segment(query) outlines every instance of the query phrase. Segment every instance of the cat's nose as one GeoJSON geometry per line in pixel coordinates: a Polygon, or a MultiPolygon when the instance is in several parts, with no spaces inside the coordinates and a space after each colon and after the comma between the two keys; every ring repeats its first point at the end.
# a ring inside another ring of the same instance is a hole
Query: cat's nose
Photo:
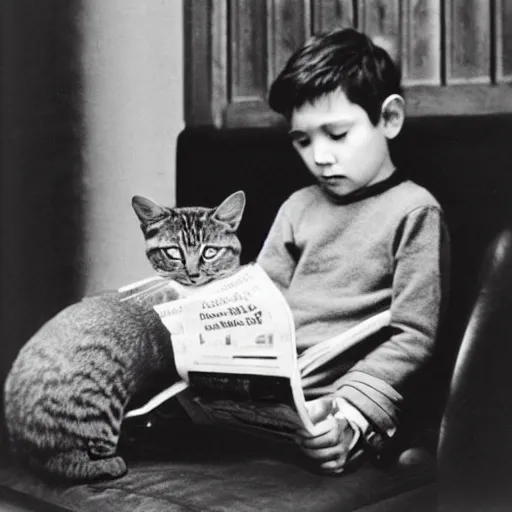
{"type": "Polygon", "coordinates": [[[188,274],[189,280],[194,283],[200,278],[200,274],[199,273],[195,273],[193,274],[188,274]]]}

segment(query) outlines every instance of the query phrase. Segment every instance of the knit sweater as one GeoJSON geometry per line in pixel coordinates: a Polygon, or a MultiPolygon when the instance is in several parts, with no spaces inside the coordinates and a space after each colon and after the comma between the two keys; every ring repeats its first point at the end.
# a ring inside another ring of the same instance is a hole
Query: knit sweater
{"type": "Polygon", "coordinates": [[[341,204],[328,196],[317,185],[298,190],[280,208],[257,260],[286,297],[294,316],[298,352],[320,341],[341,333],[372,315],[389,308],[391,312],[391,327],[375,339],[330,364],[305,389],[306,397],[311,398],[327,393],[343,398],[356,408],[382,433],[393,434],[398,423],[400,406],[410,390],[415,376],[432,355],[442,307],[447,289],[449,254],[449,241],[440,206],[429,192],[411,181],[404,181],[348,204],[341,204]]]}

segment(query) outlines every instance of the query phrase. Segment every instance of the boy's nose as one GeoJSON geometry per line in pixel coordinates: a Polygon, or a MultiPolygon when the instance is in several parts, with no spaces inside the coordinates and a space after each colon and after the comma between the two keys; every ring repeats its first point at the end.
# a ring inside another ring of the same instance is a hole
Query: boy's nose
{"type": "Polygon", "coordinates": [[[313,158],[316,165],[322,167],[331,165],[335,163],[335,159],[333,154],[328,149],[324,144],[320,143],[313,144],[313,158]]]}

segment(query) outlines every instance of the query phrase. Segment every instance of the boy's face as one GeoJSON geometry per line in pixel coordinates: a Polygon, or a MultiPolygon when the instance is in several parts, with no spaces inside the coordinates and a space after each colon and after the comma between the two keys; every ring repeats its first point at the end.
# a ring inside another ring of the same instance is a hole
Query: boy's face
{"type": "Polygon", "coordinates": [[[383,180],[390,176],[394,169],[389,154],[383,119],[375,127],[363,108],[349,101],[340,89],[319,98],[313,103],[307,103],[293,111],[290,121],[291,126],[290,135],[294,146],[322,188],[332,195],[340,197],[359,189],[383,180]]]}

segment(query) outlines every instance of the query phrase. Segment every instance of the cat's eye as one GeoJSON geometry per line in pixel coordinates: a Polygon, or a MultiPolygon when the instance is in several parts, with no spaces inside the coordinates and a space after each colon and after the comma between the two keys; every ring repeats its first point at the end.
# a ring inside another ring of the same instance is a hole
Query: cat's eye
{"type": "Polygon", "coordinates": [[[182,260],[182,255],[180,249],[177,247],[170,247],[162,249],[166,255],[168,257],[173,260],[182,260]]]}
{"type": "Polygon", "coordinates": [[[204,260],[210,260],[215,258],[219,253],[221,249],[216,247],[208,246],[207,246],[203,249],[202,256],[204,260]]]}

